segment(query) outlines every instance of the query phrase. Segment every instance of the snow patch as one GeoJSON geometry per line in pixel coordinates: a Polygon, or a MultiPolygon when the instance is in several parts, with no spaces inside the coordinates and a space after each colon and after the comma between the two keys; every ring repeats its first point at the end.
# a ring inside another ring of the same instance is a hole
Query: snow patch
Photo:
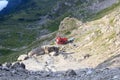
{"type": "Polygon", "coordinates": [[[0,11],[1,11],[8,5],[8,1],[6,0],[0,0],[0,11]]]}

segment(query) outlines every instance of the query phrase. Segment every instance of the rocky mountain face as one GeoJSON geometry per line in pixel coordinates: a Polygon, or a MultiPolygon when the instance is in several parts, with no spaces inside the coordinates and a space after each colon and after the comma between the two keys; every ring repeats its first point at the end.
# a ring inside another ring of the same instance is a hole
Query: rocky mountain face
{"type": "Polygon", "coordinates": [[[11,63],[4,64],[0,66],[0,79],[2,80],[6,79],[7,80],[11,79],[20,80],[45,80],[43,79],[50,80],[82,80],[119,80],[120,78],[120,63],[119,65],[120,59],[120,26],[120,9],[119,0],[92,0],[94,1],[88,0],[80,0],[81,5],[80,7],[79,0],[73,0],[75,1],[69,0],[63,0],[56,4],[57,7],[53,8],[53,11],[46,16],[42,17],[42,21],[44,19],[48,19],[48,21],[51,21],[51,19],[56,19],[63,14],[62,9],[64,7],[63,12],[64,10],[68,10],[69,16],[65,17],[60,23],[58,31],[45,35],[41,36],[37,39],[25,49],[21,49],[21,53],[29,53],[20,56],[17,62],[9,64],[11,63]],[[41,51],[40,47],[43,46],[54,46],[59,48],[59,51],[55,57],[55,53],[51,52],[47,54],[36,56],[29,56],[28,54],[31,53],[38,55],[37,54],[41,53],[41,51]],[[58,35],[66,37],[70,39],[70,38],[74,38],[74,41],[65,45],[56,45],[54,42],[54,38],[58,35]],[[83,9],[83,13],[78,14],[80,10],[80,13],[83,9]],[[85,6],[81,10],[81,6],[85,6]],[[87,13],[91,11],[93,12],[91,13],[87,13]],[[85,4],[88,3],[90,4],[85,4]]]}

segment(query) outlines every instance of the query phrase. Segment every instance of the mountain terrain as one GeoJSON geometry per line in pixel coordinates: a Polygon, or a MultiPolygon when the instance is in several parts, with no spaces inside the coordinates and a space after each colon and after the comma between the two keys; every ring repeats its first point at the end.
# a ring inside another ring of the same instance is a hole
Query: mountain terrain
{"type": "MultiPolygon", "coordinates": [[[[37,2],[38,0],[30,1],[32,2],[36,2],[35,10],[31,7],[26,8],[17,12],[14,12],[1,18],[2,19],[0,26],[1,30],[0,34],[2,38],[0,38],[1,45],[2,45],[0,49],[1,53],[0,62],[5,64],[0,64],[0,79],[2,80],[6,79],[7,80],[46,80],[84,80],[120,80],[120,63],[119,65],[120,59],[120,5],[120,1],[118,0],[64,0],[51,2],[47,0],[41,1],[41,5],[37,2]],[[17,60],[18,56],[23,54],[27,54],[31,51],[45,45],[47,45],[59,47],[59,52],[57,56],[52,55],[53,53],[37,56],[33,56],[26,59],[27,60],[18,61],[14,63],[3,63],[5,62],[9,62],[17,60]],[[55,37],[58,35],[69,38],[74,38],[74,42],[63,45],[59,45],[55,44],[55,37]],[[43,4],[44,1],[47,6],[50,5],[49,9],[47,8],[41,10],[42,7],[45,8],[43,4]],[[35,17],[36,11],[40,10],[40,14],[35,17]],[[25,10],[29,10],[33,10],[29,13],[25,13],[25,10]],[[17,42],[17,40],[21,35],[21,40],[17,42]],[[56,5],[51,5],[53,2],[56,5]],[[38,4],[40,8],[38,10],[38,4]],[[13,33],[13,35],[10,34],[13,33]],[[21,78],[18,77],[21,76],[21,78]]],[[[29,3],[26,4],[30,5],[29,3]]]]}
{"type": "MultiPolygon", "coordinates": [[[[20,0],[21,4],[21,6],[16,6],[19,8],[13,9],[14,11],[7,15],[1,16],[0,19],[0,31],[0,54],[3,55],[0,59],[2,59],[1,63],[2,62],[4,62],[4,58],[7,58],[9,62],[13,60],[8,58],[10,57],[8,56],[13,55],[17,58],[19,54],[25,53],[29,52],[32,48],[37,47],[37,45],[31,46],[33,43],[37,43],[36,41],[43,35],[50,33],[54,31],[58,30],[60,22],[66,17],[72,17],[72,16],[78,19],[83,22],[90,21],[93,19],[95,18],[93,17],[99,18],[105,15],[109,11],[113,9],[111,8],[114,8],[119,5],[118,0],[110,0],[112,1],[106,0],[102,0],[104,1],[98,0],[73,0],[75,1],[69,0],[54,1],[44,0],[46,1],[40,0],[30,0],[28,1],[26,0],[22,2],[22,0],[20,0]],[[111,6],[112,6],[112,5],[114,6],[110,8],[106,10],[103,9],[110,7],[111,6]],[[103,12],[99,13],[98,12],[102,10],[104,10],[103,12]],[[25,3],[25,5],[23,4],[22,3],[25,3]],[[45,7],[48,6],[50,7],[45,7]],[[23,51],[25,52],[22,52],[23,51]]],[[[12,0],[8,0],[11,2],[12,4],[12,0]]],[[[6,62],[6,59],[5,60],[6,62]]]]}
{"type": "MultiPolygon", "coordinates": [[[[40,56],[37,57],[37,61],[41,64],[48,61],[49,64],[50,62],[50,66],[54,66],[53,71],[55,68],[55,71],[65,71],[68,69],[75,68],[73,69],[88,68],[103,68],[108,67],[110,68],[115,67],[119,67],[119,60],[120,42],[120,29],[119,24],[120,26],[119,19],[120,15],[119,17],[120,10],[119,6],[111,10],[113,11],[109,13],[101,18],[91,21],[83,22],[78,19],[74,17],[67,17],[60,23],[58,31],[57,30],[56,35],[64,36],[65,37],[69,38],[73,38],[75,39],[73,43],[71,43],[64,45],[56,45],[54,42],[54,40],[50,41],[51,42],[45,41],[47,42],[42,44],[47,44],[60,47],[60,51],[58,56],[57,57],[52,56],[52,57],[48,55],[40,56]],[[68,66],[68,64],[70,65],[72,66],[68,66]]],[[[37,68],[36,65],[40,65],[38,64],[32,66],[31,63],[33,61],[32,65],[34,62],[34,58],[31,58],[33,59],[23,61],[30,70],[34,70],[34,67],[37,68]],[[32,68],[33,66],[33,69],[32,68]]],[[[56,33],[52,33],[42,37],[45,38],[50,38],[56,33]]],[[[38,69],[41,69],[39,66],[38,69]]],[[[41,37],[40,39],[42,39],[41,37]]]]}

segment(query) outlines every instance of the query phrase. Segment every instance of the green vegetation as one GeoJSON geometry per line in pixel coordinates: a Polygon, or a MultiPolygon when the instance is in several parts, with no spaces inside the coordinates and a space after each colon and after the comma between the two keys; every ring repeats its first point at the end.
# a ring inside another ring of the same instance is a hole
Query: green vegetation
{"type": "Polygon", "coordinates": [[[13,57],[12,57],[8,55],[12,54],[16,52],[9,49],[0,49],[0,63],[2,63],[6,61],[10,61],[9,62],[13,61],[13,60],[15,56],[13,57]]]}
{"type": "MultiPolygon", "coordinates": [[[[12,48],[19,48],[23,46],[27,46],[28,45],[37,38],[39,31],[40,29],[41,31],[41,26],[37,25],[36,25],[35,21],[36,21],[40,20],[40,16],[42,16],[46,15],[52,10],[54,6],[57,2],[58,1],[53,0],[49,1],[49,0],[42,1],[44,0],[29,0],[29,2],[25,4],[27,5],[22,4],[19,10],[21,11],[17,11],[8,15],[1,17],[0,18],[0,44],[5,47],[12,48]],[[45,7],[48,6],[50,7],[45,7]]],[[[56,26],[58,23],[56,24],[52,23],[56,26]]]]}
{"type": "Polygon", "coordinates": [[[64,34],[67,35],[71,34],[71,32],[69,31],[64,34]]]}
{"type": "Polygon", "coordinates": [[[65,12],[64,14],[54,20],[52,20],[49,22],[48,23],[46,27],[47,29],[53,32],[57,30],[58,30],[60,23],[64,18],[70,15],[70,13],[69,12],[65,12]]]}
{"type": "Polygon", "coordinates": [[[0,49],[0,55],[4,56],[14,52],[16,52],[8,49],[0,49]]]}
{"type": "Polygon", "coordinates": [[[0,54],[2,52],[4,55],[2,56],[0,56],[0,63],[3,63],[7,61],[9,62],[16,61],[19,55],[24,54],[26,54],[33,49],[37,47],[41,46],[41,44],[45,41],[51,41],[54,37],[56,34],[56,32],[53,33],[41,39],[36,40],[34,41],[25,48],[21,50],[15,51],[14,51],[3,49],[0,50],[0,54]],[[5,55],[5,54],[6,54],[7,55],[5,55]]]}
{"type": "Polygon", "coordinates": [[[27,53],[29,51],[33,48],[39,46],[42,41],[36,41],[36,38],[39,37],[39,33],[42,29],[50,27],[53,25],[55,25],[50,29],[48,30],[54,31],[59,28],[58,27],[58,26],[61,20],[55,19],[59,21],[55,24],[56,20],[55,22],[54,20],[44,27],[43,25],[39,25],[35,22],[38,21],[42,20],[41,19],[40,17],[49,14],[53,8],[59,0],[55,1],[56,0],[29,0],[29,2],[25,4],[21,5],[20,9],[17,9],[20,11],[16,11],[8,15],[2,16],[0,16],[0,46],[4,47],[5,49],[0,48],[0,54],[3,56],[0,56],[0,62],[11,61],[16,60],[17,57],[21,54],[27,53]],[[17,51],[12,51],[12,49],[17,49],[17,51]],[[23,47],[28,47],[24,49],[23,47]],[[50,7],[45,7],[48,6],[50,7]],[[35,41],[37,42],[32,42],[35,41]],[[56,29],[53,29],[54,28],[56,29]]]}

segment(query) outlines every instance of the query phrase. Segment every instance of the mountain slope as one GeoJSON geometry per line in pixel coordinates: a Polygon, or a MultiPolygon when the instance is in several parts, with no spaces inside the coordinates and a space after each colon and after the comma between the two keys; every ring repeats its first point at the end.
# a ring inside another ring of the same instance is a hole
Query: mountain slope
{"type": "MultiPolygon", "coordinates": [[[[28,53],[31,49],[31,51],[43,45],[47,44],[51,46],[55,46],[60,48],[60,50],[57,56],[53,56],[51,52],[50,55],[47,54],[34,57],[36,56],[29,57],[27,60],[19,61],[20,62],[19,66],[18,63],[15,68],[10,68],[14,65],[5,65],[11,67],[7,68],[3,66],[0,66],[0,72],[1,76],[0,79],[12,79],[25,80],[23,79],[30,80],[35,80],[33,79],[40,80],[45,80],[43,79],[50,80],[78,80],[76,79],[85,80],[119,80],[120,78],[120,49],[120,3],[117,3],[99,12],[93,14],[96,14],[92,16],[86,16],[85,19],[80,19],[80,17],[72,16],[65,17],[60,23],[58,31],[42,36],[29,45],[27,48],[23,49],[17,54],[13,54],[7,57],[9,58],[6,59],[10,60],[10,58],[9,57],[14,57],[14,58],[19,54],[26,53],[28,53]],[[56,35],[60,35],[69,38],[74,38],[75,40],[71,43],[69,43],[65,45],[57,45],[54,43],[54,39],[56,35]],[[24,63],[27,70],[21,68],[21,63],[24,63]],[[31,71],[26,71],[29,70],[31,71]]],[[[91,15],[91,14],[92,13],[88,14],[91,15]]]]}
{"type": "MultiPolygon", "coordinates": [[[[15,57],[16,55],[16,57],[20,54],[26,53],[30,51],[31,49],[36,47],[40,45],[39,44],[43,41],[40,40],[41,36],[49,33],[58,29],[59,24],[61,20],[67,16],[72,17],[74,17],[78,19],[82,22],[92,21],[93,18],[93,21],[95,17],[100,17],[104,15],[103,13],[106,13],[115,8],[120,4],[115,0],[111,1],[107,0],[100,1],[98,0],[92,1],[84,0],[86,1],[79,0],[71,1],[73,0],[51,1],[47,1],[39,0],[41,1],[35,0],[30,0],[29,3],[27,3],[21,7],[20,11],[15,12],[9,15],[8,15],[1,17],[0,32],[0,45],[1,43],[0,51],[3,56],[0,58],[4,60],[2,62],[7,59],[3,59],[6,58],[9,60],[7,61],[11,60],[10,56],[15,57]],[[94,12],[94,11],[95,10],[90,8],[98,5],[99,4],[104,5],[108,2],[109,3],[110,1],[110,4],[100,9],[99,8],[95,8],[98,12],[94,12]],[[114,4],[110,9],[106,10],[102,13],[99,13],[100,10],[104,9],[112,5],[113,4],[114,4]],[[36,46],[35,44],[37,43],[40,43],[36,46]],[[48,8],[44,6],[49,6],[49,8],[48,8]],[[30,6],[33,5],[32,7],[30,6]],[[90,11],[93,10],[92,12],[90,11]],[[94,14],[95,16],[92,15],[94,14]],[[31,42],[33,41],[33,43],[31,42]],[[32,44],[32,47],[31,45],[32,44]]],[[[74,22],[75,21],[69,21],[73,23],[73,24],[71,25],[76,26],[74,22]]],[[[72,33],[69,31],[65,33],[67,34],[72,33]]]]}
{"type": "MultiPolygon", "coordinates": [[[[120,66],[119,62],[120,56],[119,58],[120,52],[120,22],[119,24],[120,18],[120,6],[119,6],[112,10],[112,12],[99,19],[92,21],[84,23],[79,20],[75,18],[70,18],[68,17],[64,19],[61,23],[59,27],[58,34],[62,36],[67,36],[65,37],[71,38],[71,37],[75,38],[74,42],[69,44],[63,45],[59,45],[60,49],[60,52],[58,56],[57,57],[55,56],[44,55],[36,57],[36,59],[32,58],[29,59],[22,62],[27,66],[26,68],[30,70],[44,70],[44,68],[42,64],[46,64],[47,61],[47,67],[52,71],[65,71],[69,69],[80,70],[78,69],[87,68],[94,68],[98,69],[105,68],[115,68],[120,66]],[[35,65],[32,65],[33,63],[35,65]],[[37,62],[36,60],[37,58],[37,62]],[[32,64],[31,63],[32,61],[32,64]],[[71,66],[68,66],[69,65],[71,66]]],[[[55,46],[59,46],[57,45],[52,45],[55,46]]]]}

